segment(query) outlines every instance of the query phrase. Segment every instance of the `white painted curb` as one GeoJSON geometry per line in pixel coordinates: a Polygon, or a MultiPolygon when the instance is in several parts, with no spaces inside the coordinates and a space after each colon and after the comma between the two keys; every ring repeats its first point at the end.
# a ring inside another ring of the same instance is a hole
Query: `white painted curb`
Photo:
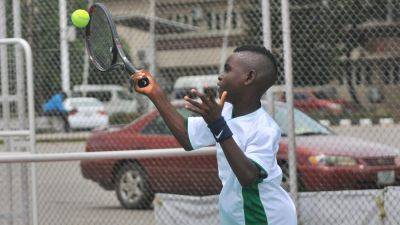
{"type": "Polygon", "coordinates": [[[383,118],[379,119],[379,124],[384,125],[390,125],[394,124],[394,122],[393,118],[383,118]]]}
{"type": "Polygon", "coordinates": [[[359,124],[362,126],[372,126],[372,120],[368,118],[363,118],[359,120],[359,124]]]}
{"type": "MultiPolygon", "coordinates": [[[[357,124],[352,124],[352,121],[349,119],[343,119],[339,120],[339,122],[338,126],[368,126],[379,125],[383,126],[394,125],[396,124],[393,118],[380,118],[377,124],[374,124],[371,118],[360,118],[357,124]]],[[[326,120],[319,120],[319,123],[325,126],[334,126],[336,125],[332,125],[330,121],[325,119],[326,120]]]]}
{"type": "Polygon", "coordinates": [[[342,119],[339,121],[339,125],[342,126],[351,126],[352,124],[351,125],[351,120],[349,119],[342,119]]]}

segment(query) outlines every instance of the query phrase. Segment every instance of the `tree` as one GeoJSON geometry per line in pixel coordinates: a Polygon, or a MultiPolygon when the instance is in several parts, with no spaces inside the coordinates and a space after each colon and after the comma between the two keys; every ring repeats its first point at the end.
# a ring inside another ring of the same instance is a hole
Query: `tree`
{"type": "MultiPolygon", "coordinates": [[[[383,17],[378,0],[375,5],[366,6],[360,0],[346,0],[324,1],[320,0],[306,1],[296,1],[292,0],[290,7],[291,32],[294,84],[296,86],[323,85],[334,79],[340,79],[344,76],[350,77],[351,76],[347,61],[342,60],[343,56],[348,56],[353,49],[361,45],[365,42],[365,38],[361,33],[349,28],[368,20],[373,16],[383,17]]],[[[277,49],[282,49],[281,41],[281,9],[279,3],[275,2],[271,4],[272,10],[272,21],[280,21],[272,24],[273,38],[280,40],[273,46],[277,49]]],[[[348,79],[349,92],[356,103],[358,102],[354,86],[350,79],[348,79]]]]}
{"type": "Polygon", "coordinates": [[[52,94],[61,90],[60,69],[59,35],[59,30],[58,1],[37,1],[26,1],[29,7],[28,9],[31,13],[27,19],[31,20],[28,24],[32,26],[29,29],[29,35],[32,35],[28,39],[32,48],[34,71],[34,81],[35,79],[34,87],[37,105],[36,109],[41,110],[41,104],[52,94]]]}
{"type": "MultiPolygon", "coordinates": [[[[36,100],[36,110],[40,112],[42,104],[53,94],[61,91],[60,38],[59,15],[59,1],[23,0],[21,2],[22,10],[21,10],[23,29],[23,37],[28,40],[32,48],[35,81],[34,85],[36,100]]],[[[83,71],[85,45],[84,40],[84,29],[76,29],[76,39],[69,43],[70,75],[70,81],[71,87],[77,84],[81,84],[83,71]]],[[[94,84],[120,84],[127,81],[128,77],[123,70],[117,70],[112,72],[102,73],[98,71],[91,65],[90,70],[89,83],[94,84]]],[[[68,9],[67,15],[69,16],[76,8],[87,8],[87,1],[83,0],[68,1],[68,9]]],[[[13,30],[7,29],[8,33],[13,30]]],[[[68,18],[69,25],[72,25],[68,18]]],[[[130,49],[125,49],[127,53],[130,49]]],[[[123,47],[127,48],[126,43],[123,47]]]]}

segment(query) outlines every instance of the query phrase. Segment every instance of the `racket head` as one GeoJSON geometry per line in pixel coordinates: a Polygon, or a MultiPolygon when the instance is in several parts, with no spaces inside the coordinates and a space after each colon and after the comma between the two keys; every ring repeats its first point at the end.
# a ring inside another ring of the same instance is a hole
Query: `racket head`
{"type": "Polygon", "coordinates": [[[114,23],[110,12],[103,3],[94,3],[89,9],[90,20],[85,29],[85,38],[86,46],[90,59],[98,70],[103,71],[107,71],[123,65],[128,72],[132,74],[138,71],[128,60],[124,52],[114,23]],[[118,55],[122,60],[122,64],[118,64],[118,55]]]}

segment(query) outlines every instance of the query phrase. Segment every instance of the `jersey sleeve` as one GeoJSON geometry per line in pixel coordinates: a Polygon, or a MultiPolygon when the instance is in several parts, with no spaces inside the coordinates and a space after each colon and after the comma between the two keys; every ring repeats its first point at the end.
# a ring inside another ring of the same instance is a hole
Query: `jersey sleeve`
{"type": "Polygon", "coordinates": [[[188,120],[188,134],[191,145],[194,149],[196,149],[216,144],[216,142],[211,132],[207,126],[207,124],[202,117],[189,117],[188,120]]]}
{"type": "Polygon", "coordinates": [[[245,155],[254,162],[255,162],[262,172],[266,172],[266,176],[268,180],[272,179],[281,173],[281,170],[280,170],[276,160],[276,154],[279,148],[279,141],[281,134],[279,129],[272,127],[265,127],[257,132],[249,142],[247,146],[245,151],[245,155]]]}

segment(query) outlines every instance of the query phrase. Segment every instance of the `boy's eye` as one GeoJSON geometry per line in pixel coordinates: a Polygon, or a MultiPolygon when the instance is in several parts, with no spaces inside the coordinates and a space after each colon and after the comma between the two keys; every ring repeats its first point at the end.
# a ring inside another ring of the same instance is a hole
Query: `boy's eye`
{"type": "Polygon", "coordinates": [[[224,67],[224,71],[226,72],[230,71],[230,66],[227,64],[225,64],[224,67]]]}

